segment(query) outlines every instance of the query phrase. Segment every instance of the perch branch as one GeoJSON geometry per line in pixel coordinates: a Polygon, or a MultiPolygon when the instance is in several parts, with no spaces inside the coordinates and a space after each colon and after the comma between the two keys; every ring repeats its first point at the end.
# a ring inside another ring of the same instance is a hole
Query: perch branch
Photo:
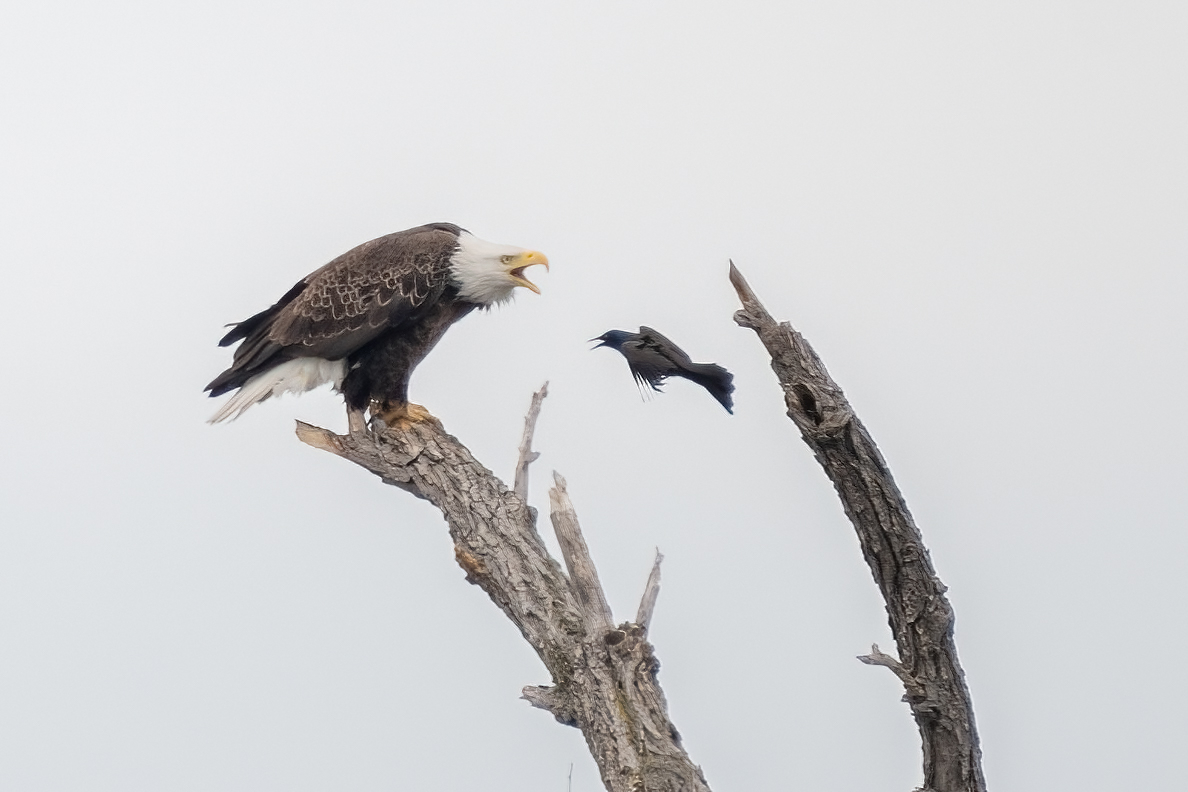
{"type": "MultiPolygon", "coordinates": [[[[559,722],[581,729],[609,792],[709,792],[703,775],[681,746],[679,734],[668,718],[666,702],[657,679],[659,665],[640,625],[624,624],[616,629],[561,477],[550,494],[555,522],[569,538],[562,541],[570,571],[569,578],[545,549],[525,501],[479,463],[461,443],[432,422],[410,424],[407,428],[357,432],[342,436],[299,421],[296,433],[303,442],[351,461],[390,483],[434,504],[446,519],[457,559],[469,582],[480,587],[517,627],[550,672],[553,685],[525,687],[521,696],[534,706],[550,711],[559,722]]],[[[530,440],[521,447],[521,462],[530,461],[530,440]]]]}
{"type": "Polygon", "coordinates": [[[884,598],[890,625],[898,647],[898,662],[876,650],[862,661],[888,667],[900,677],[922,740],[924,777],[922,792],[986,792],[971,698],[959,663],[953,635],[953,611],[945,595],[946,588],[935,573],[924,541],[878,448],[809,343],[786,322],[776,323],[731,261],[729,277],[744,307],[733,316],[739,325],[754,330],[770,354],[773,368],[784,392],[787,412],[835,487],[845,511],[857,533],[865,559],[884,598]]]}

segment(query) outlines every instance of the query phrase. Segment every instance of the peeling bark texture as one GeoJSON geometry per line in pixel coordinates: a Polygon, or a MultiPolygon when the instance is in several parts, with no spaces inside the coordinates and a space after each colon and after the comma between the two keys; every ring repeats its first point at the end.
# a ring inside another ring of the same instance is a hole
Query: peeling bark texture
{"type": "Polygon", "coordinates": [[[971,700],[953,641],[954,616],[921,535],[875,443],[808,342],[786,322],[776,323],[731,261],[730,278],[744,307],[733,316],[738,325],[754,330],[772,357],[772,367],[783,389],[788,414],[835,487],[845,511],[856,530],[864,555],[886,603],[890,625],[898,647],[898,661],[873,647],[872,654],[858,659],[869,664],[886,666],[903,682],[910,707],[922,737],[924,782],[920,792],[986,792],[971,700]]]}
{"type": "Polygon", "coordinates": [[[473,458],[469,451],[435,422],[414,423],[400,428],[355,431],[343,436],[298,421],[297,434],[303,442],[347,459],[439,508],[448,523],[456,558],[468,581],[480,587],[511,620],[545,664],[554,682],[549,687],[526,686],[522,696],[532,705],[552,713],[559,722],[581,729],[609,792],[709,792],[700,768],[691,762],[667,713],[667,705],[657,679],[659,665],[642,625],[627,622],[616,627],[561,476],[550,491],[551,515],[569,574],[548,554],[536,529],[535,514],[526,506],[527,466],[537,455],[531,451],[532,428],[545,390],[534,396],[517,467],[517,492],[512,491],[473,458]]]}

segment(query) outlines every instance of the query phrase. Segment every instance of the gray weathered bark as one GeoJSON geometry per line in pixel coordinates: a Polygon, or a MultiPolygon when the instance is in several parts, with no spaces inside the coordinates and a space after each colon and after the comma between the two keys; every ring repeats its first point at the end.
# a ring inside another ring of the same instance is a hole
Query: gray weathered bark
{"type": "Polygon", "coordinates": [[[682,747],[657,679],[659,664],[645,637],[659,582],[658,560],[647,586],[637,622],[615,626],[563,480],[557,474],[550,494],[551,516],[569,574],[565,574],[545,548],[535,526],[535,514],[526,505],[528,465],[537,457],[531,449],[532,432],[545,388],[536,394],[526,424],[513,493],[460,443],[432,421],[401,428],[355,431],[343,436],[298,421],[297,434],[302,441],[356,463],[390,483],[434,504],[447,520],[457,559],[469,582],[479,586],[511,620],[540,657],[553,678],[552,687],[525,687],[522,696],[533,705],[551,712],[558,721],[581,729],[608,790],[617,792],[709,792],[704,777],[682,747]]]}
{"type": "Polygon", "coordinates": [[[953,612],[945,596],[946,588],[934,572],[927,548],[879,450],[808,342],[786,322],[778,323],[768,313],[732,262],[729,275],[744,308],[735,314],[737,324],[754,330],[772,357],[772,367],[784,391],[787,412],[837,490],[841,502],[858,535],[862,550],[886,603],[889,622],[899,650],[899,661],[873,647],[871,655],[858,658],[866,663],[886,666],[900,678],[923,741],[924,792],[986,792],[971,700],[953,641],[953,612]]]}

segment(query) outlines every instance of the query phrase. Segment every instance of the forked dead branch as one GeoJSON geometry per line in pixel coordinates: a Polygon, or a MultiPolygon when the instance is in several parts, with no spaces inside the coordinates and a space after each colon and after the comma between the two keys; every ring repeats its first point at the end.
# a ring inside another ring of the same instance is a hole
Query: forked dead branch
{"type": "Polygon", "coordinates": [[[656,676],[659,664],[647,639],[647,628],[659,588],[659,554],[647,583],[636,620],[615,626],[563,479],[556,473],[550,493],[551,519],[561,546],[568,575],[548,553],[536,529],[535,513],[526,505],[528,465],[537,457],[531,448],[532,433],[546,387],[535,395],[525,426],[514,492],[475,459],[463,445],[433,422],[414,423],[401,430],[356,431],[342,436],[299,421],[296,432],[302,441],[356,463],[390,483],[433,503],[447,520],[457,559],[469,582],[479,586],[512,621],[541,658],[553,679],[551,687],[526,686],[522,696],[533,705],[551,712],[558,721],[581,729],[607,788],[613,792],[709,792],[704,777],[682,747],[656,676]]]}

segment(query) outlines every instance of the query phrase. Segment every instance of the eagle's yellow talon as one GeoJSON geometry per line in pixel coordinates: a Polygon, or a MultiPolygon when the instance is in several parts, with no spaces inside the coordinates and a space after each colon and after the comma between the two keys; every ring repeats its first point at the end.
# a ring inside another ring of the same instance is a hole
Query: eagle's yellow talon
{"type": "Polygon", "coordinates": [[[393,404],[382,405],[375,403],[372,409],[372,419],[379,419],[389,428],[406,430],[416,423],[431,423],[440,428],[442,423],[424,407],[415,403],[393,404]]]}

